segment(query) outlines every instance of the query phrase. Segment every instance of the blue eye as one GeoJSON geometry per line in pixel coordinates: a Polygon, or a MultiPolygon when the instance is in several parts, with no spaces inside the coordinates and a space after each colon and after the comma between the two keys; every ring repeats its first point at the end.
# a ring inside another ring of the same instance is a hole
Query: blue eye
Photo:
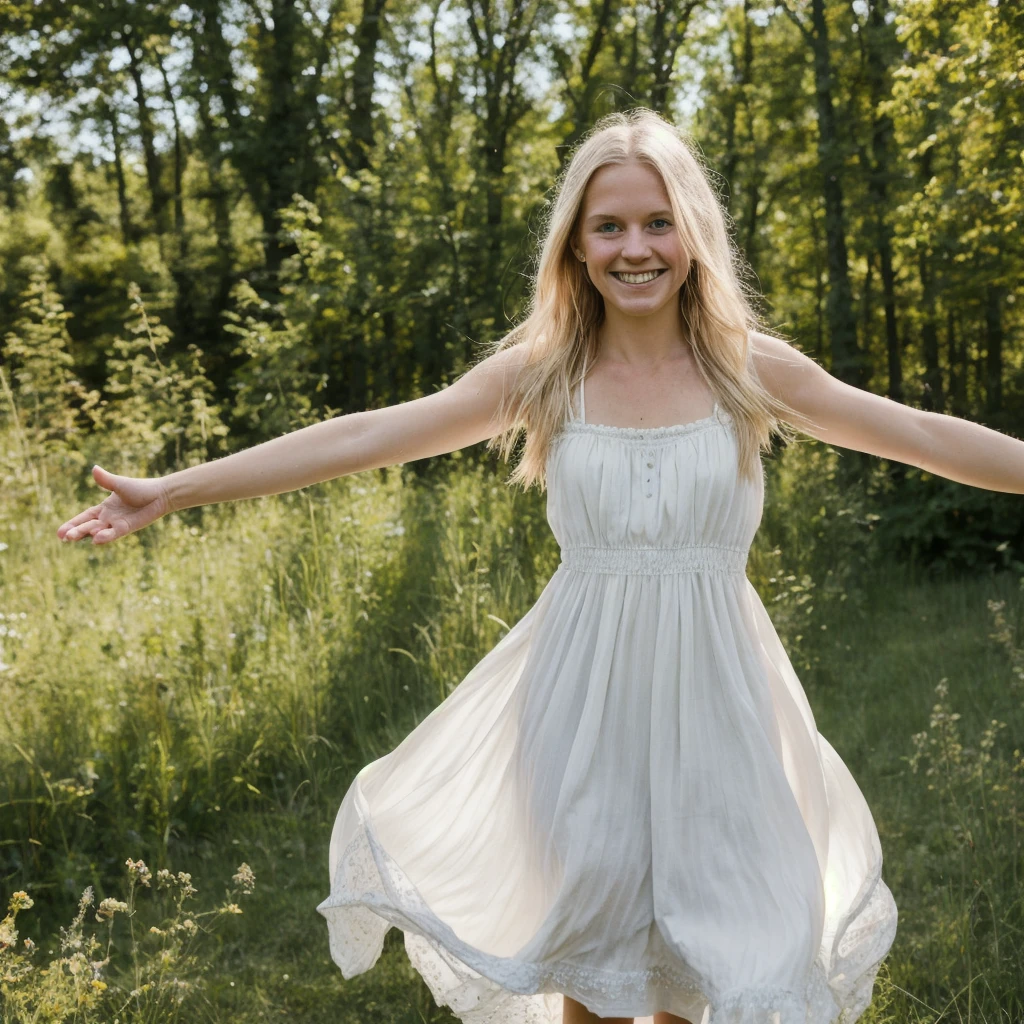
{"type": "MultiPolygon", "coordinates": [[[[617,230],[617,226],[612,222],[606,222],[598,226],[597,233],[610,233],[603,230],[605,228],[610,227],[617,230]]],[[[651,222],[651,226],[655,227],[660,224],[669,227],[671,226],[670,222],[664,218],[657,218],[651,222]]]]}

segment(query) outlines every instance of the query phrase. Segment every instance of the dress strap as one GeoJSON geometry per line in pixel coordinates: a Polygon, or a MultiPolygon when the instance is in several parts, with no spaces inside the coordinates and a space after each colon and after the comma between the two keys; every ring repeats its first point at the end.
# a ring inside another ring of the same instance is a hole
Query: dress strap
{"type": "Polygon", "coordinates": [[[583,369],[580,381],[579,395],[580,423],[586,423],[585,412],[585,396],[584,385],[586,373],[586,353],[584,353],[583,364],[583,369]]]}

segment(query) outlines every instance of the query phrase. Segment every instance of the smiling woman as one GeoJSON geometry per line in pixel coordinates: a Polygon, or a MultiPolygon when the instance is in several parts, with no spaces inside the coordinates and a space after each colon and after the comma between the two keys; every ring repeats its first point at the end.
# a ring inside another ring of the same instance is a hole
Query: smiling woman
{"type": "Polygon", "coordinates": [[[398,406],[341,416],[160,480],[132,480],[93,470],[114,495],[61,526],[60,537],[107,543],[174,509],[303,487],[316,481],[450,451],[487,439],[506,451],[524,427],[527,446],[511,480],[546,485],[548,521],[561,549],[561,563],[535,603],[441,704],[391,752],[361,769],[342,798],[329,845],[330,891],[318,908],[327,921],[332,955],[347,979],[374,966],[390,926],[402,928],[409,957],[436,997],[467,1024],[583,1024],[640,1017],[666,1024],[849,1024],[870,1004],[875,975],[894,938],[897,917],[872,816],[854,778],[817,727],[805,693],[744,566],[762,515],[765,485],[759,450],[786,417],[849,443],[957,472],[970,461],[976,480],[1024,481],[1024,445],[989,430],[977,442],[947,416],[932,419],[839,383],[781,340],[760,332],[737,278],[725,216],[695,155],[674,128],[653,112],[641,110],[600,121],[567,165],[544,240],[530,314],[491,354],[444,391],[398,406]]]}
{"type": "Polygon", "coordinates": [[[433,713],[391,753],[362,769],[343,798],[331,840],[331,893],[318,908],[328,921],[334,958],[348,978],[373,966],[391,924],[403,928],[407,952],[436,997],[467,1024],[583,1024],[640,1019],[656,1024],[830,1024],[842,1015],[849,1024],[868,1006],[877,969],[893,941],[898,912],[881,875],[881,847],[869,809],[844,763],[817,729],[803,689],[744,567],[764,503],[759,450],[782,414],[800,418],[781,398],[789,392],[817,410],[808,390],[792,386],[805,367],[777,357],[785,343],[760,332],[740,288],[722,211],[694,155],[671,126],[647,110],[601,121],[570,161],[551,212],[530,314],[477,369],[505,360],[493,442],[504,451],[524,426],[528,442],[513,479],[547,484],[549,522],[561,548],[561,564],[533,607],[433,713]],[[775,358],[771,390],[757,376],[775,358]]]}

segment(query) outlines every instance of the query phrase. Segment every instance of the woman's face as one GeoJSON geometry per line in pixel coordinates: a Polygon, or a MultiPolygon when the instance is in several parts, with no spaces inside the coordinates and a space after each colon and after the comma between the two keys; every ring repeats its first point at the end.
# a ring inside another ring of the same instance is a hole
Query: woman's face
{"type": "Polygon", "coordinates": [[[628,317],[648,317],[663,310],[671,303],[678,307],[678,294],[690,270],[690,259],[681,244],[663,180],[655,169],[637,160],[622,164],[605,165],[593,173],[586,190],[574,248],[577,257],[586,256],[585,266],[591,280],[605,300],[606,315],[614,310],[628,317]]]}

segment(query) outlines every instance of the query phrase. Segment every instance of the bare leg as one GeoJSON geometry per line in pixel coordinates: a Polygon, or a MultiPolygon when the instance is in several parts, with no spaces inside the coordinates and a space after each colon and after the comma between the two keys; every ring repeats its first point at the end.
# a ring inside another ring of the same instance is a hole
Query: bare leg
{"type": "MultiPolygon", "coordinates": [[[[563,1024],[633,1024],[634,1018],[622,1017],[608,1018],[599,1016],[591,1012],[582,1004],[567,995],[563,995],[563,1024]]],[[[660,1011],[654,1014],[654,1024],[693,1024],[686,1019],[665,1011],[660,1011]]]]}
{"type": "Polygon", "coordinates": [[[591,1012],[582,1004],[567,995],[563,995],[563,1024],[633,1024],[634,1018],[630,1017],[601,1017],[591,1012]]]}

